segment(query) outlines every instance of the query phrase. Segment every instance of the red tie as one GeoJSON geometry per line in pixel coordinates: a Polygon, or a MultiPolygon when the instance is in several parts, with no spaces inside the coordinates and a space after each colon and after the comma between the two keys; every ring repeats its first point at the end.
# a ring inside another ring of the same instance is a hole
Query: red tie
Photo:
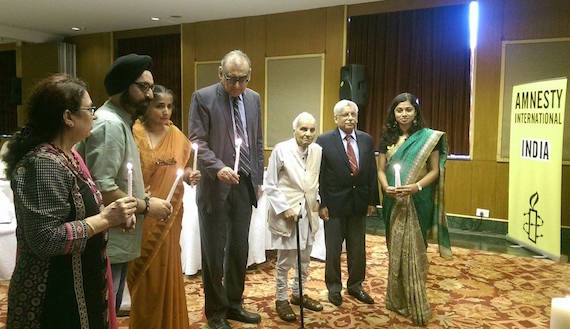
{"type": "Polygon", "coordinates": [[[345,139],[347,143],[347,153],[351,170],[354,175],[358,175],[358,166],[355,154],[353,149],[351,145],[351,141],[352,137],[351,135],[346,135],[345,139]]]}

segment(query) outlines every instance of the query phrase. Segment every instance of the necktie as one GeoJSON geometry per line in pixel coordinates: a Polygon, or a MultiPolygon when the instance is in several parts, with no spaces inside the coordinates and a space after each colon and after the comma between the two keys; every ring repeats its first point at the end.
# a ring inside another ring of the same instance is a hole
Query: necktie
{"type": "Polygon", "coordinates": [[[352,136],[350,135],[346,135],[345,139],[347,143],[347,153],[351,170],[351,172],[355,175],[359,174],[358,173],[358,165],[354,151],[352,147],[351,142],[352,136]]]}
{"type": "Polygon", "coordinates": [[[249,156],[249,151],[243,128],[242,120],[239,112],[238,99],[237,97],[232,100],[233,113],[235,125],[235,130],[237,135],[242,141],[240,149],[240,153],[239,155],[240,159],[239,170],[247,175],[251,175],[251,168],[249,156]]]}

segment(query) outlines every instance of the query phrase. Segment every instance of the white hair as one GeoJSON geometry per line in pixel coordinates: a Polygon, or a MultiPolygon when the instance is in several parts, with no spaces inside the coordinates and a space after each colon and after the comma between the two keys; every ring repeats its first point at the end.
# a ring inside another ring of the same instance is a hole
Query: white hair
{"type": "Polygon", "coordinates": [[[238,49],[231,51],[224,55],[224,56],[221,61],[220,65],[224,71],[225,73],[226,67],[226,63],[231,60],[241,59],[246,61],[247,62],[250,69],[251,69],[251,61],[249,57],[242,51],[238,49]]]}
{"type": "Polygon", "coordinates": [[[314,116],[307,112],[303,112],[298,115],[295,118],[292,122],[292,126],[294,131],[298,126],[299,119],[300,120],[306,120],[311,121],[311,122],[316,124],[316,120],[314,117],[314,116]]]}
{"type": "Polygon", "coordinates": [[[336,103],[333,109],[333,111],[334,115],[338,115],[342,109],[348,106],[352,107],[355,111],[357,115],[359,110],[357,104],[352,101],[344,99],[336,103]]]}

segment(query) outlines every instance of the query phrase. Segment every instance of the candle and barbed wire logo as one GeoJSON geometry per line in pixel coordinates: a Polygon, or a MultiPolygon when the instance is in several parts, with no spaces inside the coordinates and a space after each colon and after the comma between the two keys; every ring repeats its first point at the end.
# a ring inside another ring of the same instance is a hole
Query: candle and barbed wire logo
{"type": "Polygon", "coordinates": [[[535,207],[539,200],[539,196],[538,192],[536,192],[530,196],[529,201],[529,210],[523,214],[526,218],[525,221],[526,221],[523,225],[523,229],[527,234],[529,240],[536,244],[536,242],[539,237],[543,237],[543,235],[538,233],[539,227],[543,226],[544,222],[539,214],[537,209],[535,207]]]}

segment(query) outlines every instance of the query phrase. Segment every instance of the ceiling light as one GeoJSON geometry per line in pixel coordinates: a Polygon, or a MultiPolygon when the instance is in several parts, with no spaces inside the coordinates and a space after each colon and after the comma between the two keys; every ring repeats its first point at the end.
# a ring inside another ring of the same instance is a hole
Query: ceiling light
{"type": "Polygon", "coordinates": [[[181,18],[183,16],[179,15],[170,15],[170,18],[177,19],[181,18]]]}
{"type": "Polygon", "coordinates": [[[74,31],[79,31],[82,29],[78,27],[72,27],[71,29],[74,31]]]}
{"type": "Polygon", "coordinates": [[[161,19],[158,17],[151,17],[151,20],[154,21],[158,21],[161,19]]]}

